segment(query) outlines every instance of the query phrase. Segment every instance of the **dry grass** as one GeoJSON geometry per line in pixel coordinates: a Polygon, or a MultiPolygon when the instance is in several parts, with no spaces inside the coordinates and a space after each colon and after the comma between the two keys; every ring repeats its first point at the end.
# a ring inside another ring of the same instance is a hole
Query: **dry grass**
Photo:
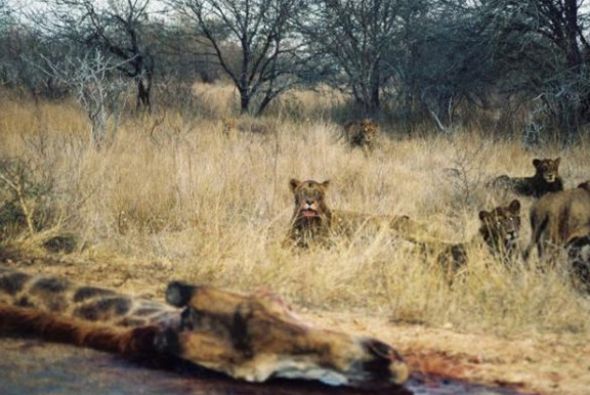
{"type": "MultiPolygon", "coordinates": [[[[319,96],[300,93],[301,111],[312,115],[295,120],[277,109],[277,131],[266,135],[247,133],[223,134],[217,116],[226,116],[230,95],[207,100],[209,118],[190,118],[173,112],[124,120],[110,146],[99,153],[89,145],[88,126],[82,113],[69,105],[21,103],[6,100],[0,104],[0,156],[21,158],[50,173],[54,186],[52,198],[56,213],[53,232],[65,230],[78,234],[82,244],[76,253],[87,259],[99,259],[106,262],[134,262],[134,271],[154,262],[172,270],[164,276],[240,289],[271,288],[298,305],[338,311],[356,311],[388,317],[397,321],[420,322],[435,326],[451,325],[460,330],[482,330],[506,334],[535,331],[590,333],[590,301],[572,289],[563,269],[541,272],[518,265],[508,268],[490,259],[483,248],[471,251],[472,260],[466,280],[448,289],[434,265],[435,256],[425,258],[412,247],[383,234],[350,242],[341,241],[338,248],[313,250],[295,253],[281,248],[292,210],[292,198],[288,185],[289,178],[332,180],[329,201],[333,207],[380,214],[406,214],[447,235],[453,241],[469,240],[478,231],[477,211],[508,202],[510,197],[494,195],[484,187],[485,181],[500,173],[531,174],[531,157],[563,156],[562,172],[568,187],[589,178],[590,158],[584,145],[562,152],[555,148],[537,152],[527,152],[516,142],[493,142],[470,130],[451,138],[435,137],[407,139],[383,138],[370,158],[337,140],[337,125],[327,120],[329,98],[316,106],[309,104],[319,96]]],[[[34,249],[36,239],[22,234],[9,242],[34,249]]],[[[524,200],[522,244],[528,241],[528,201],[524,200]]]]}

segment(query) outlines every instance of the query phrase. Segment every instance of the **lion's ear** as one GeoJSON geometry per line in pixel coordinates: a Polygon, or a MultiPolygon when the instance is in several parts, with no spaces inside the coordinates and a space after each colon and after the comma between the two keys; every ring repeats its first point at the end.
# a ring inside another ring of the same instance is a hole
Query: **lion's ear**
{"type": "Polygon", "coordinates": [[[536,168],[540,165],[541,161],[541,160],[536,158],[534,159],[533,159],[532,163],[535,168],[536,168]]]}
{"type": "Polygon", "coordinates": [[[290,180],[289,183],[291,190],[294,192],[296,189],[301,183],[299,180],[293,178],[293,179],[290,180]]]}
{"type": "Polygon", "coordinates": [[[491,214],[488,212],[483,210],[479,212],[479,217],[481,221],[484,221],[489,218],[491,214]]]}
{"type": "Polygon", "coordinates": [[[555,165],[558,166],[559,166],[561,158],[559,157],[557,157],[554,161],[555,165]]]}
{"type": "Polygon", "coordinates": [[[520,211],[521,205],[519,200],[518,199],[514,199],[510,204],[509,207],[510,211],[514,213],[519,213],[520,211]]]}
{"type": "Polygon", "coordinates": [[[330,184],[330,180],[327,180],[325,181],[320,184],[323,188],[327,189],[330,184]]]}

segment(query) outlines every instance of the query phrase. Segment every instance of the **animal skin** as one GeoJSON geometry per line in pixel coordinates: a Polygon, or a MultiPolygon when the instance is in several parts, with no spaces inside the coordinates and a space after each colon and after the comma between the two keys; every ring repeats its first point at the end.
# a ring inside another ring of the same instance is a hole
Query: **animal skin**
{"type": "Polygon", "coordinates": [[[146,358],[178,358],[247,381],[262,382],[272,377],[315,380],[332,385],[345,385],[364,388],[385,387],[403,383],[408,378],[408,368],[398,353],[388,345],[373,338],[354,336],[336,331],[317,328],[299,320],[278,297],[268,294],[243,295],[208,286],[196,286],[180,282],[171,282],[166,289],[166,304],[121,294],[114,291],[85,285],[77,285],[67,280],[53,276],[33,275],[0,265],[0,329],[13,331],[19,334],[30,333],[46,339],[128,355],[137,355],[146,358]]]}

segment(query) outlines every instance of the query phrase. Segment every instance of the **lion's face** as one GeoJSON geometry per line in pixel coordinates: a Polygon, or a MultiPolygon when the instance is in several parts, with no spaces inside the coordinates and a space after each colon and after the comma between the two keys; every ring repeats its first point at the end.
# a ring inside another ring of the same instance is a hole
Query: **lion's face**
{"type": "Polygon", "coordinates": [[[519,235],[521,225],[520,212],[520,202],[515,199],[507,207],[500,206],[495,208],[491,211],[480,211],[479,216],[482,223],[480,231],[488,243],[492,243],[497,247],[503,248],[507,251],[512,249],[516,246],[519,235]]]}
{"type": "Polygon", "coordinates": [[[371,145],[377,136],[378,132],[378,124],[370,119],[366,118],[361,120],[359,124],[359,132],[355,137],[357,141],[353,141],[360,145],[365,145],[363,144],[371,145]]]}
{"type": "Polygon", "coordinates": [[[295,179],[291,179],[289,184],[294,195],[295,205],[295,220],[321,218],[328,210],[325,201],[325,196],[329,181],[325,181],[321,183],[311,180],[304,181],[302,182],[295,179]]]}
{"type": "Polygon", "coordinates": [[[560,158],[559,157],[554,160],[550,159],[534,159],[533,164],[536,170],[536,174],[538,175],[540,174],[546,182],[551,183],[555,182],[559,176],[558,170],[560,162],[560,158]]]}

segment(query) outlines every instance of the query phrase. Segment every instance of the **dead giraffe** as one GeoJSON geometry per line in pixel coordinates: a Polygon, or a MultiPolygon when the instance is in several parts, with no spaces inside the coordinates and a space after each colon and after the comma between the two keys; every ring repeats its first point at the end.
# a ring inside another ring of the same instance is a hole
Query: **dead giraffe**
{"type": "Polygon", "coordinates": [[[47,339],[118,353],[147,356],[172,356],[246,381],[262,382],[271,377],[318,380],[329,385],[346,385],[358,387],[379,387],[402,383],[408,378],[408,368],[396,351],[386,344],[372,338],[360,337],[307,325],[297,319],[277,297],[267,294],[244,295],[206,286],[196,286],[178,282],[169,283],[166,292],[166,304],[119,294],[111,290],[74,284],[64,279],[50,276],[32,275],[0,265],[0,329],[32,333],[47,339]]]}

